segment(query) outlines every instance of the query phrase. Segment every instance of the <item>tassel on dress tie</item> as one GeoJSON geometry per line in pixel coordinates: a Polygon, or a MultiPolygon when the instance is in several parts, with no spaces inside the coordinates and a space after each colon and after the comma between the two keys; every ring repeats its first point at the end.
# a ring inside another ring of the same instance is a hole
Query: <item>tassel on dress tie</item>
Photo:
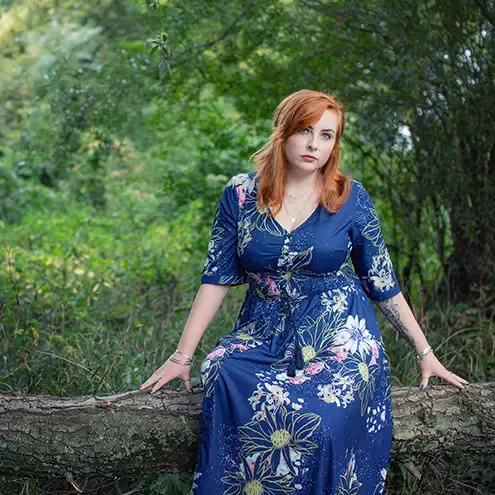
{"type": "Polygon", "coordinates": [[[294,331],[293,339],[295,342],[295,348],[287,367],[287,375],[291,377],[296,376],[296,369],[304,369],[304,360],[301,346],[299,340],[299,336],[293,317],[292,311],[290,307],[290,301],[284,299],[283,302],[284,309],[287,311],[287,314],[294,331]]]}
{"type": "Polygon", "coordinates": [[[304,369],[304,361],[301,347],[296,330],[296,337],[295,350],[288,365],[287,370],[287,375],[291,377],[296,376],[296,369],[304,369]]]}

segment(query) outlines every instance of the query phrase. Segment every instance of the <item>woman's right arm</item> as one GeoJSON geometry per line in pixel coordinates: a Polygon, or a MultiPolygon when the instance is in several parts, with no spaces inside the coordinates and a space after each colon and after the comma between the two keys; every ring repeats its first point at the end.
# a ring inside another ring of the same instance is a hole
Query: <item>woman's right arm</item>
{"type": "MultiPolygon", "coordinates": [[[[177,345],[177,349],[188,356],[192,357],[202,336],[218,310],[221,303],[232,285],[241,285],[248,282],[248,274],[241,265],[237,252],[239,213],[240,199],[237,191],[248,174],[242,173],[232,177],[225,186],[216,209],[211,231],[207,254],[201,275],[201,284],[193,304],[181,337],[177,345]]],[[[152,392],[156,391],[173,378],[181,378],[185,380],[189,380],[190,374],[190,366],[176,363],[169,359],[139,388],[142,390],[154,384],[152,392]]],[[[192,393],[191,381],[185,381],[185,388],[192,393]]],[[[182,362],[186,359],[181,354],[177,353],[173,356],[182,362]]]]}
{"type": "MultiPolygon", "coordinates": [[[[229,291],[231,286],[229,285],[211,284],[202,284],[197,293],[180,339],[176,348],[188,356],[193,357],[198,344],[209,324],[216,314],[223,300],[229,291]]],[[[138,389],[144,390],[154,384],[152,391],[155,392],[171,380],[175,378],[190,379],[190,365],[186,365],[175,363],[167,359],[163,365],[145,382],[138,389]]],[[[192,393],[192,386],[190,381],[186,381],[185,386],[187,391],[192,393]]],[[[182,355],[176,354],[173,356],[181,361],[185,359],[182,355]]]]}
{"type": "Polygon", "coordinates": [[[231,286],[227,285],[213,284],[202,284],[199,289],[195,298],[181,337],[177,346],[178,350],[192,357],[202,336],[206,330],[209,324],[216,314],[223,300],[229,291],[231,286]]]}

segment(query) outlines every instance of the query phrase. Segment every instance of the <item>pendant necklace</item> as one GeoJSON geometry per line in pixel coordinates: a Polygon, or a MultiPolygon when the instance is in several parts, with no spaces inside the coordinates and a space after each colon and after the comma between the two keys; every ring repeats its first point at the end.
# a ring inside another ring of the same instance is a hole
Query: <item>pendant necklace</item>
{"type": "MultiPolygon", "coordinates": [[[[287,193],[287,197],[291,203],[292,202],[293,202],[299,198],[289,193],[287,193]]],[[[301,198],[309,192],[307,192],[303,194],[298,197],[301,198]]],[[[314,188],[310,190],[308,191],[310,192],[315,189],[314,188]]]]}
{"type": "MultiPolygon", "coordinates": [[[[297,217],[307,202],[310,196],[308,196],[299,209],[295,216],[290,212],[284,201],[283,204],[289,216],[290,222],[291,220],[292,225],[294,224],[297,217]]],[[[316,184],[311,191],[309,192],[313,192],[316,188],[316,184]]]]}

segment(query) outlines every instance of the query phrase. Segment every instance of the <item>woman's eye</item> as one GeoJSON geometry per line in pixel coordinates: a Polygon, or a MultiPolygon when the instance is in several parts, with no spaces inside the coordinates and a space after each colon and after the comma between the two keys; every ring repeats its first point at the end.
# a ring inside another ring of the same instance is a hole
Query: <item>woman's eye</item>
{"type": "Polygon", "coordinates": [[[332,137],[332,135],[328,133],[325,133],[322,135],[327,136],[328,139],[331,139],[332,137]]]}
{"type": "Polygon", "coordinates": [[[301,133],[304,133],[310,129],[307,128],[305,128],[301,130],[301,133]]]}

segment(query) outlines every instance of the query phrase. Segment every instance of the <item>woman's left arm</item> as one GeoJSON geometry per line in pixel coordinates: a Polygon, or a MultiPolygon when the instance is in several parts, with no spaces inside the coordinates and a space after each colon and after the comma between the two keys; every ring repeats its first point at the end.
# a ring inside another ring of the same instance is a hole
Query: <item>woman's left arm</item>
{"type": "MultiPolygon", "coordinates": [[[[428,345],[427,340],[402,293],[402,291],[388,299],[381,301],[374,301],[386,318],[392,325],[405,339],[415,350],[416,354],[420,354],[428,345]]],[[[419,388],[423,389],[427,387],[430,376],[436,376],[445,380],[460,388],[464,388],[463,384],[469,384],[466,380],[453,373],[448,371],[439,361],[431,350],[422,359],[420,363],[422,378],[419,388]]]]}

